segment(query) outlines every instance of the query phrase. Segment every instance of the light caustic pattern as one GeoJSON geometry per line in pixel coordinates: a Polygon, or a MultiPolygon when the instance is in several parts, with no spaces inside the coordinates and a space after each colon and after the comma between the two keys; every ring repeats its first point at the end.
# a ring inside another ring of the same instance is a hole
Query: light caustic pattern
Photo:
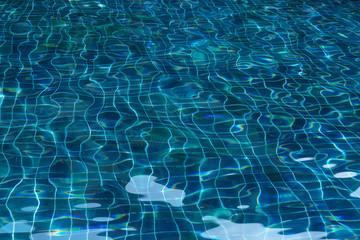
{"type": "Polygon", "coordinates": [[[334,0],[301,1],[289,0],[81,0],[0,0],[0,9],[0,239],[64,240],[73,239],[105,240],[116,239],[198,240],[319,239],[357,239],[360,234],[360,157],[360,1],[334,0]]]}

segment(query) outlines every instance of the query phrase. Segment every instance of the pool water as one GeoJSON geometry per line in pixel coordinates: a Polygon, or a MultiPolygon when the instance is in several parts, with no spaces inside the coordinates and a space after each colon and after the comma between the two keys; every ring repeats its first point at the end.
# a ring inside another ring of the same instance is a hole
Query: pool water
{"type": "Polygon", "coordinates": [[[33,240],[204,240],[279,240],[359,239],[360,230],[360,1],[340,0],[112,0],[0,0],[0,239],[33,240]]]}

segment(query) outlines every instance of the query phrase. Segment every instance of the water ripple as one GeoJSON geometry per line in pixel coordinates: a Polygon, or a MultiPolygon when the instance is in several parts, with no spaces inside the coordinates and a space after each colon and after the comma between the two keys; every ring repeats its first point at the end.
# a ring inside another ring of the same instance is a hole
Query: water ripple
{"type": "Polygon", "coordinates": [[[243,239],[274,238],[293,239],[356,239],[360,235],[359,216],[360,191],[359,176],[360,89],[358,81],[360,71],[359,2],[349,0],[291,1],[228,0],[222,1],[165,0],[129,1],[32,0],[28,1],[3,1],[0,5],[0,165],[1,239],[243,239]]]}

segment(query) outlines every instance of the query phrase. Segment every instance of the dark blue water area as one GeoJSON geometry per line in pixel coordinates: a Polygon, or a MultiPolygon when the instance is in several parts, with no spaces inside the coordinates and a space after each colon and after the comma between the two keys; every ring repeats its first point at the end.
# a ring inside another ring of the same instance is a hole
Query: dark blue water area
{"type": "Polygon", "coordinates": [[[360,227],[360,1],[332,0],[305,1],[283,0],[148,0],[43,0],[0,0],[0,239],[33,240],[204,240],[278,240],[359,239],[360,227]]]}

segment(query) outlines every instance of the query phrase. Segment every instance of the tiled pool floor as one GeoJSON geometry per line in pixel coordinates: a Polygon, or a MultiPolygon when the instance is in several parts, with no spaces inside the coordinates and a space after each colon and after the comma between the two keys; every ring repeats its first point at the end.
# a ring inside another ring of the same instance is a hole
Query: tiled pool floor
{"type": "Polygon", "coordinates": [[[360,234],[360,25],[360,1],[319,0],[315,1],[273,0],[100,0],[0,0],[0,239],[29,240],[210,240],[284,240],[357,239],[360,234]]]}

